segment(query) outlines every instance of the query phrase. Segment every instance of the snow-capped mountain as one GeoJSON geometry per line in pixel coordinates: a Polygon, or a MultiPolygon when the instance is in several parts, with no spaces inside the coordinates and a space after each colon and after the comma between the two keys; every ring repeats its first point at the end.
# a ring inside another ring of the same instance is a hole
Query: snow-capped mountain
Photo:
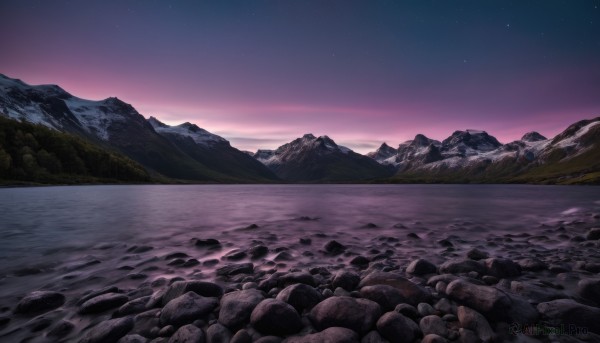
{"type": "Polygon", "coordinates": [[[130,105],[114,97],[98,101],[87,100],[75,97],[56,85],[31,86],[19,80],[10,78],[0,74],[0,115],[14,119],[43,125],[56,130],[77,135],[103,147],[116,150],[135,160],[154,172],[170,178],[207,181],[227,181],[232,182],[252,180],[271,180],[276,177],[258,162],[230,146],[226,140],[192,124],[186,123],[175,127],[161,126],[157,129],[130,105]],[[194,148],[213,145],[228,152],[221,157],[215,153],[207,160],[200,162],[198,154],[204,156],[204,152],[192,153],[194,148]],[[233,159],[229,154],[237,155],[236,151],[243,155],[242,161],[250,161],[254,166],[238,171],[239,163],[226,160],[233,159]],[[194,144],[185,151],[173,141],[175,136],[186,137],[194,144]]]}
{"type": "Polygon", "coordinates": [[[157,132],[168,140],[180,150],[198,162],[211,168],[211,169],[226,175],[231,175],[246,180],[273,180],[277,179],[274,173],[250,155],[232,147],[228,141],[197,126],[188,122],[175,126],[170,126],[161,122],[154,117],[150,117],[148,121],[157,132]]]}
{"type": "MultiPolygon", "coordinates": [[[[536,132],[528,132],[519,140],[502,145],[498,140],[484,131],[476,130],[455,131],[451,136],[441,142],[429,140],[423,136],[399,145],[395,155],[385,159],[379,158],[379,149],[369,155],[382,164],[395,166],[397,178],[419,176],[420,179],[433,180],[456,180],[460,182],[481,181],[519,180],[550,166],[560,165],[564,167],[573,164],[575,159],[586,161],[591,156],[600,155],[600,117],[575,123],[551,140],[536,132]]],[[[593,166],[597,162],[589,161],[590,167],[583,170],[598,168],[593,166]]]]}
{"type": "Polygon", "coordinates": [[[398,152],[398,150],[392,147],[391,147],[384,142],[376,151],[368,153],[367,156],[372,158],[381,163],[386,163],[383,161],[385,161],[391,157],[395,156],[398,152]]]}
{"type": "Polygon", "coordinates": [[[356,153],[346,147],[340,146],[327,136],[316,137],[311,134],[305,134],[304,136],[282,146],[275,150],[258,150],[254,157],[272,170],[279,177],[284,180],[304,182],[317,181],[333,181],[356,180],[385,177],[391,175],[389,168],[380,165],[368,157],[356,153]]]}

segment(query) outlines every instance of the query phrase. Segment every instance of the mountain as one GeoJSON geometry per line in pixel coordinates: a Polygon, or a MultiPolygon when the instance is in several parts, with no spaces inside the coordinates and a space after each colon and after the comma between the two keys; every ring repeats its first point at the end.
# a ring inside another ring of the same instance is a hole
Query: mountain
{"type": "MultiPolygon", "coordinates": [[[[239,172],[234,172],[239,164],[225,165],[232,159],[229,155],[220,160],[217,155],[213,155],[214,159],[205,159],[206,154],[199,152],[190,156],[193,147],[182,149],[169,138],[159,134],[147,120],[130,105],[114,97],[98,101],[93,101],[77,98],[55,85],[30,86],[19,80],[8,78],[0,73],[0,114],[15,119],[43,125],[52,129],[77,135],[103,147],[115,150],[142,164],[156,176],[177,179],[207,182],[246,182],[245,176],[251,175],[253,180],[268,180],[274,177],[255,163],[255,168],[239,172]]],[[[212,134],[221,145],[228,144],[225,140],[212,134]]]]}
{"type": "Polygon", "coordinates": [[[376,162],[369,157],[358,154],[347,148],[338,145],[327,136],[316,137],[311,134],[307,134],[284,145],[273,151],[269,150],[258,150],[254,157],[271,169],[277,176],[286,181],[301,182],[331,182],[354,181],[388,177],[391,173],[391,169],[376,162]]]}
{"type": "Polygon", "coordinates": [[[478,130],[455,131],[452,135],[440,143],[426,141],[420,137],[420,149],[414,144],[415,140],[400,144],[397,154],[385,160],[378,160],[379,163],[393,165],[397,172],[390,182],[492,182],[496,183],[515,182],[548,183],[579,183],[600,182],[600,117],[575,123],[551,140],[536,132],[528,132],[519,140],[502,145],[498,140],[484,131],[478,130]]]}
{"type": "Polygon", "coordinates": [[[163,123],[151,116],[147,121],[151,124],[155,131],[167,139],[178,148],[196,161],[226,175],[232,175],[243,180],[254,181],[261,181],[276,180],[277,178],[274,173],[254,158],[246,153],[232,147],[228,141],[197,126],[188,122],[175,126],[170,126],[163,123]]]}

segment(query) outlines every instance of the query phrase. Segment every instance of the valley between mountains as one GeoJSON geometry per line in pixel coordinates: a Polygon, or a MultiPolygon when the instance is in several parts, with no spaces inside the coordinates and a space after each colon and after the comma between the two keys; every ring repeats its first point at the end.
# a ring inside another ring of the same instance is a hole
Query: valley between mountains
{"type": "Polygon", "coordinates": [[[547,184],[600,184],[600,117],[575,122],[555,137],[549,138],[537,132],[526,132],[520,140],[503,144],[487,132],[480,130],[458,130],[441,142],[419,134],[395,148],[384,143],[375,151],[362,155],[336,143],[331,137],[306,134],[274,150],[259,150],[255,153],[240,151],[223,138],[191,123],[170,126],[153,117],[146,118],[130,105],[116,98],[109,98],[99,101],[81,99],[68,93],[56,85],[31,86],[21,81],[0,74],[0,117],[8,118],[0,121],[0,180],[5,184],[34,183],[104,183],[109,182],[154,183],[524,183],[547,184]],[[90,148],[103,157],[90,157],[90,148]]]}

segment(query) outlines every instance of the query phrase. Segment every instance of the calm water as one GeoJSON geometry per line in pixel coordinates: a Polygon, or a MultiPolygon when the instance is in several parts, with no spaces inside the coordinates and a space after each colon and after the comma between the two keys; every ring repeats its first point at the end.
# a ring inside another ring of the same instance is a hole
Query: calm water
{"type": "Polygon", "coordinates": [[[14,188],[0,189],[0,260],[15,260],[32,258],[57,249],[85,248],[104,242],[150,242],[157,239],[188,234],[199,236],[243,227],[253,223],[260,224],[288,220],[302,216],[317,217],[323,229],[348,231],[358,230],[367,223],[374,223],[384,230],[398,224],[417,227],[459,225],[466,222],[497,230],[526,230],[530,226],[585,211],[598,211],[600,207],[600,187],[590,187],[503,185],[223,185],[197,185],[193,186],[101,186],[14,188]]]}

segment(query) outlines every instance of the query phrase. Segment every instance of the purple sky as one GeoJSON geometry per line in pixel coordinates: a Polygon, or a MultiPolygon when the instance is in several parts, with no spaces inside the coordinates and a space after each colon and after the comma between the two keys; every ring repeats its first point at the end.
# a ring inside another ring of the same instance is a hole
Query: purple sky
{"type": "Polygon", "coordinates": [[[0,72],[31,84],[56,83],[78,97],[96,99],[116,96],[132,105],[147,117],[152,115],[172,125],[190,121],[231,141],[239,149],[275,148],[305,133],[327,136],[363,154],[374,149],[384,141],[394,146],[421,133],[441,141],[457,129],[484,129],[504,143],[519,138],[527,131],[536,130],[550,138],[577,120],[600,116],[600,0],[564,1],[404,1],[229,1],[225,2],[167,1],[51,1],[11,0],[0,2],[0,72]]]}

